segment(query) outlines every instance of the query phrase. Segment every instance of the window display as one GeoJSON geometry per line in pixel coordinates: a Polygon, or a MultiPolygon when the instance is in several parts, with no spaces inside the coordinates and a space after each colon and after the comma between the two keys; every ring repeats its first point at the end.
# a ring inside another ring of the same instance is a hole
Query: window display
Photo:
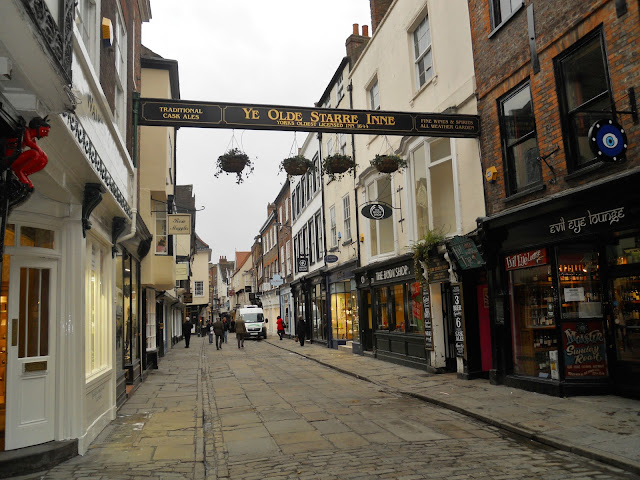
{"type": "Polygon", "coordinates": [[[546,249],[506,257],[506,261],[509,277],[511,306],[514,373],[548,379],[558,379],[558,347],[556,325],[556,314],[554,304],[554,288],[551,273],[551,266],[547,264],[546,249]]]}
{"type": "Polygon", "coordinates": [[[630,276],[626,277],[613,279],[613,311],[615,344],[619,361],[640,361],[640,276],[630,276]]]}

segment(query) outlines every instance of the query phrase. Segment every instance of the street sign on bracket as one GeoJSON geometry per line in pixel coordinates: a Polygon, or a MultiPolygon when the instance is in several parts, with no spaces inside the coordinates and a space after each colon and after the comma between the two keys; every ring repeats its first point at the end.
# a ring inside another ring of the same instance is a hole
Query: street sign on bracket
{"type": "Polygon", "coordinates": [[[444,137],[478,137],[480,133],[480,119],[478,115],[402,112],[315,108],[271,105],[207,102],[145,98],[140,98],[138,125],[173,127],[187,127],[303,131],[314,132],[444,137]]]}

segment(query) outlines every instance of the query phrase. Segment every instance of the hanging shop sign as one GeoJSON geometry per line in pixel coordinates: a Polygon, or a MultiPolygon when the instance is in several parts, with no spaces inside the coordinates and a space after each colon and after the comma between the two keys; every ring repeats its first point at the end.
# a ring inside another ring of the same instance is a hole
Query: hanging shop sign
{"type": "Polygon", "coordinates": [[[270,280],[270,284],[275,287],[277,287],[283,284],[284,282],[282,276],[276,273],[273,276],[270,280]]]}
{"type": "Polygon", "coordinates": [[[190,235],[191,231],[191,214],[167,214],[167,231],[169,235],[190,235]]]}
{"type": "Polygon", "coordinates": [[[184,293],[183,296],[183,301],[186,305],[186,303],[191,303],[193,302],[192,293],[184,293]]]}
{"type": "Polygon", "coordinates": [[[471,238],[460,236],[454,236],[452,240],[447,244],[453,253],[458,265],[464,270],[476,268],[483,266],[485,263],[474,242],[471,238]]]}
{"type": "Polygon", "coordinates": [[[429,256],[429,264],[427,269],[428,273],[428,283],[437,283],[449,281],[450,276],[449,273],[449,263],[444,257],[444,255],[437,255],[433,256],[429,256]]]}
{"type": "Polygon", "coordinates": [[[371,203],[373,204],[368,204],[362,207],[361,212],[363,216],[369,219],[374,220],[382,220],[388,218],[392,216],[392,209],[389,205],[381,203],[371,203]]]}
{"type": "Polygon", "coordinates": [[[590,321],[562,322],[562,333],[565,369],[565,378],[602,377],[607,376],[606,346],[602,320],[592,320],[590,321]]]}
{"type": "Polygon", "coordinates": [[[517,269],[531,267],[548,264],[546,248],[539,249],[510,255],[505,257],[505,266],[507,271],[517,269]]]}
{"type": "Polygon", "coordinates": [[[175,265],[176,276],[176,280],[187,280],[189,277],[189,273],[188,264],[186,263],[179,263],[175,265]]]}
{"type": "Polygon", "coordinates": [[[480,132],[480,121],[477,115],[398,112],[315,108],[269,105],[205,102],[143,98],[139,102],[139,125],[147,125],[181,127],[190,127],[304,131],[364,134],[376,134],[443,137],[478,137],[480,132]]]}
{"type": "Polygon", "coordinates": [[[298,256],[297,261],[298,272],[308,272],[308,262],[307,258],[303,257],[299,257],[298,256]]]}
{"type": "Polygon", "coordinates": [[[620,162],[624,160],[628,144],[626,133],[622,126],[610,119],[602,119],[597,121],[591,126],[588,134],[589,144],[592,151],[598,160],[605,162],[620,162]]]}
{"type": "Polygon", "coordinates": [[[433,350],[433,340],[432,323],[430,302],[430,298],[429,289],[428,285],[423,285],[422,301],[423,305],[424,313],[425,340],[425,350],[433,350]]]}
{"type": "Polygon", "coordinates": [[[331,255],[326,255],[325,258],[326,263],[334,263],[338,261],[338,257],[336,255],[330,254],[331,255]]]}
{"type": "Polygon", "coordinates": [[[462,298],[462,286],[459,284],[453,284],[451,288],[453,303],[452,307],[453,311],[454,327],[455,343],[456,357],[464,357],[465,353],[464,338],[463,315],[462,298]]]}

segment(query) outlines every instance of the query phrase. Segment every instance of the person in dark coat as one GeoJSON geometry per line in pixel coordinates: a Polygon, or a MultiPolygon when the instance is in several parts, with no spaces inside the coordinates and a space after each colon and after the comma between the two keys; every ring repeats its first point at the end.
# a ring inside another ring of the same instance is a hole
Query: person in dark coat
{"type": "Polygon", "coordinates": [[[182,325],[182,331],[185,341],[185,348],[189,348],[191,332],[193,324],[191,323],[190,318],[188,315],[182,325]]]}
{"type": "Polygon", "coordinates": [[[298,319],[296,326],[297,333],[299,341],[301,346],[304,346],[305,339],[306,333],[306,323],[303,317],[301,315],[298,319]]]}
{"type": "Polygon", "coordinates": [[[224,343],[227,343],[228,333],[230,327],[229,326],[229,322],[227,317],[225,316],[221,318],[221,320],[223,324],[224,329],[224,333],[223,337],[224,343]]]}
{"type": "Polygon", "coordinates": [[[218,350],[222,348],[222,345],[223,341],[222,341],[224,333],[224,326],[221,320],[219,318],[212,324],[213,331],[215,335],[216,347],[218,350]]]}
{"type": "Polygon", "coordinates": [[[244,348],[244,340],[246,331],[245,323],[241,316],[235,322],[235,327],[234,327],[236,335],[237,342],[238,344],[238,348],[244,348]]]}
{"type": "Polygon", "coordinates": [[[209,340],[209,344],[212,344],[213,342],[213,332],[212,323],[209,319],[206,324],[206,330],[208,334],[209,340]]]}

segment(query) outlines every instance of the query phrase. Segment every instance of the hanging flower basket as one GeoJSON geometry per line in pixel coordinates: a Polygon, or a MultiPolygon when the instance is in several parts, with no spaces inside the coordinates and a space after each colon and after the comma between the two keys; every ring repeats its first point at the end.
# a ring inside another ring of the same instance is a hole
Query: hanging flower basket
{"type": "Polygon", "coordinates": [[[245,179],[254,169],[253,165],[247,154],[236,148],[232,148],[221,156],[219,156],[216,165],[216,171],[214,176],[218,178],[221,173],[235,173],[237,176],[237,183],[240,184],[244,180],[242,173],[248,166],[248,169],[245,173],[245,179]]]}
{"type": "Polygon", "coordinates": [[[356,168],[355,162],[351,156],[342,154],[334,154],[325,158],[322,164],[323,170],[328,176],[330,180],[335,180],[341,178],[344,174],[355,172],[356,168]]]}
{"type": "Polygon", "coordinates": [[[282,161],[280,166],[280,170],[285,170],[288,175],[297,176],[303,175],[310,169],[314,168],[313,162],[305,157],[301,155],[296,155],[296,156],[287,158],[282,161]]]}
{"type": "Polygon", "coordinates": [[[374,159],[369,163],[374,167],[381,173],[392,173],[396,171],[407,167],[407,162],[401,157],[397,155],[376,155],[374,159]]]}

